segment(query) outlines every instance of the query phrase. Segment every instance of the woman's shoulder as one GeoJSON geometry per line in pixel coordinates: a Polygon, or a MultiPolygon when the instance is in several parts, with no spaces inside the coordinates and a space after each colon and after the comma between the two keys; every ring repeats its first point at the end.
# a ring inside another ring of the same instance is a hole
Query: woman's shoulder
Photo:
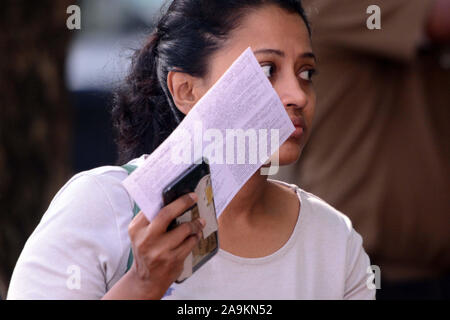
{"type": "MultiPolygon", "coordinates": [[[[72,176],[61,188],[57,193],[50,204],[50,206],[61,198],[76,198],[83,202],[83,199],[92,199],[91,194],[95,195],[94,199],[97,203],[100,201],[108,203],[111,208],[115,211],[123,212],[129,210],[123,210],[125,206],[131,210],[133,206],[133,201],[122,184],[123,180],[128,176],[127,170],[120,166],[109,165],[98,167],[80,172],[72,176]],[[121,210],[114,210],[119,207],[121,210]]],[[[147,155],[142,155],[141,157],[130,160],[127,164],[138,167],[145,159],[147,155]]]]}
{"type": "Polygon", "coordinates": [[[105,188],[109,189],[113,186],[121,184],[123,180],[127,177],[128,173],[125,169],[119,166],[111,166],[102,166],[98,167],[88,170],[77,173],[71,177],[61,189],[63,190],[72,184],[89,184],[93,186],[105,188]]]}
{"type": "Polygon", "coordinates": [[[288,187],[295,191],[299,199],[301,208],[300,216],[304,223],[319,225],[322,229],[326,228],[339,229],[343,232],[350,233],[353,228],[351,220],[343,213],[318,196],[300,188],[298,185],[278,180],[271,180],[288,187]]]}
{"type": "Polygon", "coordinates": [[[303,199],[307,204],[310,208],[311,216],[317,219],[322,223],[328,223],[334,226],[338,225],[347,230],[347,231],[351,231],[353,227],[350,218],[346,215],[318,196],[299,188],[299,191],[303,199]]]}
{"type": "Polygon", "coordinates": [[[80,201],[85,196],[93,193],[97,195],[97,200],[107,200],[112,205],[117,202],[118,198],[122,198],[127,195],[126,191],[122,185],[122,181],[126,178],[128,174],[126,170],[118,166],[102,166],[77,173],[70,178],[58,191],[50,204],[50,208],[56,200],[57,202],[60,197],[68,198],[75,197],[80,197],[80,201]]]}

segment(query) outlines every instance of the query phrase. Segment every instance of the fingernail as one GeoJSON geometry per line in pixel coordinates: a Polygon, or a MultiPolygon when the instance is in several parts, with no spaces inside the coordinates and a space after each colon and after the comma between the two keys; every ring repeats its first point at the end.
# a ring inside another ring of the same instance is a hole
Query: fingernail
{"type": "Polygon", "coordinates": [[[190,193],[189,194],[189,195],[193,201],[197,201],[198,197],[197,197],[196,193],[192,193],[194,192],[190,193]]]}
{"type": "Polygon", "coordinates": [[[199,221],[202,226],[203,229],[206,225],[206,220],[203,218],[199,218],[199,221]]]}

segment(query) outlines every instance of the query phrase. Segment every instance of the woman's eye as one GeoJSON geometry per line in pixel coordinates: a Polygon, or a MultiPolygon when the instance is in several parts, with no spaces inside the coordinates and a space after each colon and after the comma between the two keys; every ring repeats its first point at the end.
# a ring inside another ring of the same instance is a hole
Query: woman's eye
{"type": "Polygon", "coordinates": [[[264,65],[262,66],[261,66],[263,71],[268,78],[270,78],[272,75],[273,70],[273,66],[271,65],[264,65]]]}
{"type": "Polygon", "coordinates": [[[311,70],[306,70],[300,73],[300,78],[307,81],[312,81],[312,78],[316,71],[315,69],[309,69],[311,70]]]}

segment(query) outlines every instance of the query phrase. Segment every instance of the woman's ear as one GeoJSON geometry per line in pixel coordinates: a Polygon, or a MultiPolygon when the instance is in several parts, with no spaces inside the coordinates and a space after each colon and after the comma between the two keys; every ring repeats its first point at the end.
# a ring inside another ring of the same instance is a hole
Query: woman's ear
{"type": "Polygon", "coordinates": [[[186,73],[181,72],[177,71],[169,71],[167,78],[167,85],[176,106],[182,113],[187,114],[192,108],[199,99],[196,88],[198,81],[192,76],[186,73]]]}

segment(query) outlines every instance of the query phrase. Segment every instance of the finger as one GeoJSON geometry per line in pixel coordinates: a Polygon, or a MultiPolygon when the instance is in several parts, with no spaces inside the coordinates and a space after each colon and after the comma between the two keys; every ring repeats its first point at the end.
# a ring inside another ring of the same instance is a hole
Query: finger
{"type": "Polygon", "coordinates": [[[143,228],[149,225],[150,223],[142,211],[140,211],[132,220],[130,223],[129,228],[129,229],[133,229],[138,230],[143,228]]]}
{"type": "Polygon", "coordinates": [[[164,242],[168,244],[169,249],[174,249],[180,246],[189,236],[198,234],[199,233],[201,234],[202,229],[203,229],[205,224],[204,219],[200,218],[190,222],[183,223],[167,233],[166,238],[164,242]]]}
{"type": "Polygon", "coordinates": [[[180,197],[160,210],[160,211],[153,221],[153,226],[152,227],[156,230],[161,233],[165,233],[169,225],[173,220],[195,204],[197,200],[197,196],[193,193],[189,193],[180,197]]]}
{"type": "Polygon", "coordinates": [[[184,260],[192,251],[198,243],[201,237],[201,232],[198,233],[194,235],[191,235],[178,247],[174,250],[175,255],[181,260],[185,261],[184,260]]]}

